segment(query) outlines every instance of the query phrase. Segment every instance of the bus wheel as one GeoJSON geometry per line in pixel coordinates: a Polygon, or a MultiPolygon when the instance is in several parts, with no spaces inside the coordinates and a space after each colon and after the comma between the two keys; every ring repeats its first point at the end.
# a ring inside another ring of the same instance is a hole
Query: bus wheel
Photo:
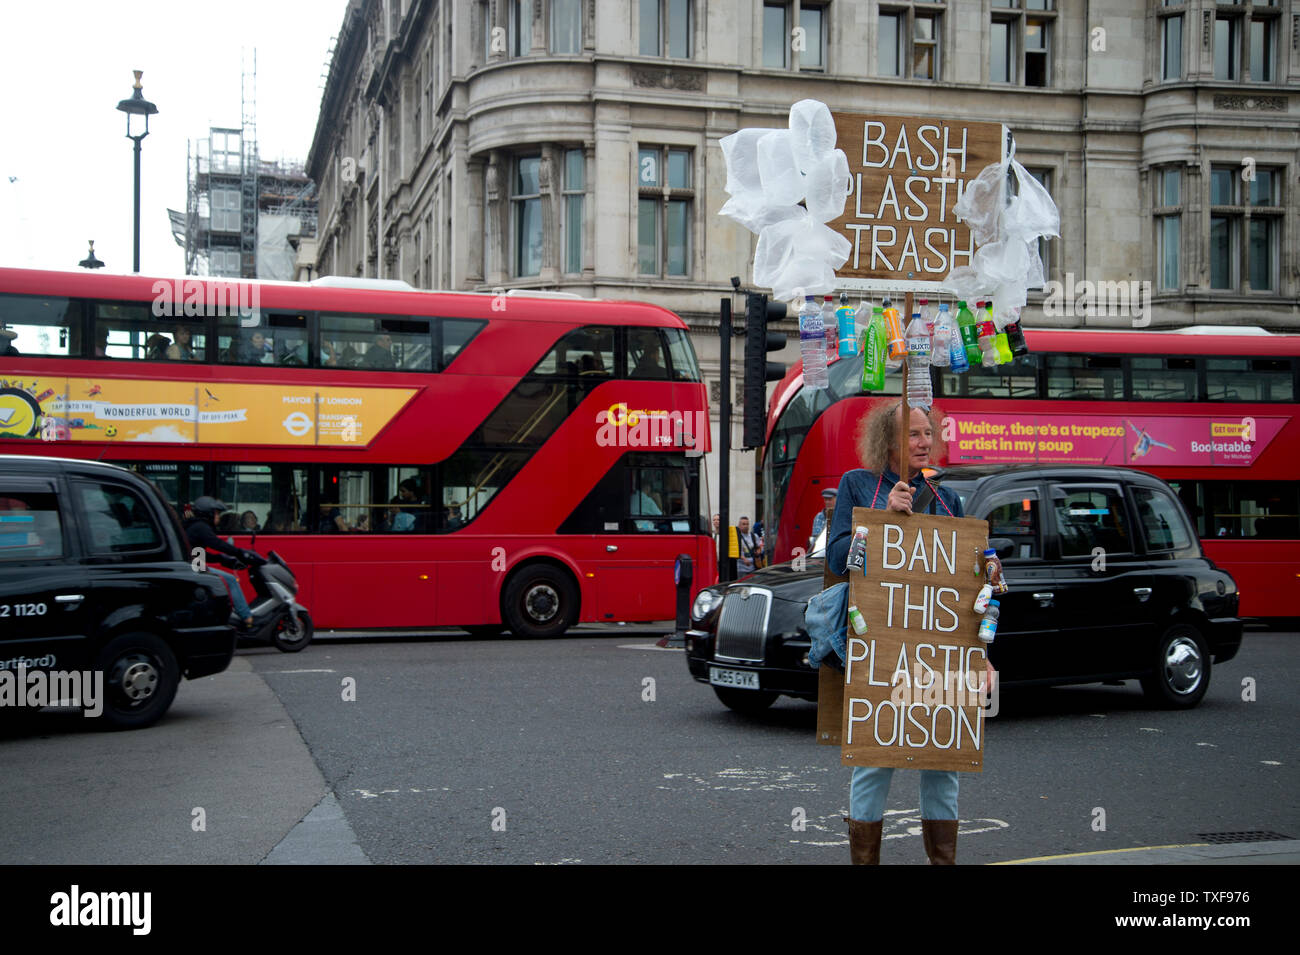
{"type": "Polygon", "coordinates": [[[578,595],[575,586],[567,574],[552,565],[537,564],[522,568],[507,585],[502,602],[503,621],[516,636],[533,638],[559,636],[575,624],[578,616],[578,595]]]}

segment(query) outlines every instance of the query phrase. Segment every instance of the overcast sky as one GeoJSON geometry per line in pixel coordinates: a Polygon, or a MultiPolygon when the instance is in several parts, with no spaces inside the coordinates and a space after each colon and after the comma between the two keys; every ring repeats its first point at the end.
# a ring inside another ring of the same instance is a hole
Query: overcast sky
{"type": "Polygon", "coordinates": [[[126,117],[115,105],[132,94],[133,69],[143,69],[143,95],[158,107],[142,146],[141,272],[176,276],[184,272],[183,250],[174,242],[165,210],[185,208],[187,141],[206,136],[209,126],[241,126],[241,54],[251,70],[253,49],[257,49],[257,130],[262,158],[305,160],[315,128],[331,40],[341,25],[347,0],[211,0],[138,0],[128,3],[63,0],[59,2],[5,2],[0,10],[0,74],[6,94],[0,128],[0,266],[71,269],[86,255],[88,238],[109,272],[132,271],[132,144],[126,137],[126,117]]]}

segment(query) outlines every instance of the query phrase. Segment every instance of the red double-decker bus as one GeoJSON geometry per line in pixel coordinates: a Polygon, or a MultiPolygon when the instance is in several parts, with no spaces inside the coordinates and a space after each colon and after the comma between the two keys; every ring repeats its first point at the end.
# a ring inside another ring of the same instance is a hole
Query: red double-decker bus
{"type": "Polygon", "coordinates": [[[191,278],[171,279],[0,269],[0,451],[104,459],[144,473],[180,508],[207,493],[235,509],[218,531],[243,546],[277,550],[292,566],[318,629],[465,627],[476,633],[559,634],[576,622],[669,620],[675,609],[674,563],[683,553],[695,561],[694,590],[716,576],[701,463],[710,443],[705,389],[684,323],[668,310],[642,303],[599,301],[535,293],[494,295],[416,291],[398,282],[324,279],[307,285],[191,278]]]}
{"type": "MultiPolygon", "coordinates": [[[[1206,334],[1195,332],[1044,330],[1026,332],[1030,355],[993,369],[974,367],[966,375],[934,374],[936,419],[941,422],[945,445],[935,459],[940,464],[1114,464],[1150,471],[1175,488],[1196,524],[1206,555],[1232,574],[1240,589],[1243,616],[1295,616],[1295,591],[1300,580],[1300,487],[1295,468],[1300,456],[1300,337],[1241,331],[1206,334]]],[[[827,390],[804,389],[800,364],[796,364],[777,387],[770,405],[763,469],[764,517],[775,560],[789,559],[795,547],[806,547],[824,487],[837,485],[843,472],[860,466],[855,449],[856,426],[878,398],[860,392],[861,360],[833,360],[827,390]]],[[[885,394],[899,395],[900,376],[888,376],[885,394]]]]}

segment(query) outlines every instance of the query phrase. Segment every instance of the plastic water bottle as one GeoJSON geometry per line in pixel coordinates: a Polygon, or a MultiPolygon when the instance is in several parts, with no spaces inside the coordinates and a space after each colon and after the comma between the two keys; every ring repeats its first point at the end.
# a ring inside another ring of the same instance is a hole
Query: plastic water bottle
{"type": "Polygon", "coordinates": [[[987,583],[982,586],[973,605],[973,610],[977,613],[983,614],[987,609],[993,594],[993,588],[991,584],[987,583]]]}
{"type": "Polygon", "coordinates": [[[954,318],[953,323],[953,334],[950,346],[950,361],[951,371],[955,374],[964,374],[969,371],[970,365],[966,352],[966,347],[958,324],[954,318]]]}
{"type": "Polygon", "coordinates": [[[853,628],[856,634],[861,635],[866,633],[868,629],[865,619],[855,604],[848,608],[847,614],[849,623],[853,628]]]}
{"type": "Polygon", "coordinates": [[[848,305],[848,293],[842,293],[840,299],[840,305],[836,312],[838,331],[838,353],[841,358],[854,357],[857,353],[856,323],[854,310],[848,305]]]}
{"type": "Polygon", "coordinates": [[[828,384],[825,339],[825,329],[822,318],[822,312],[818,307],[814,296],[807,295],[799,313],[799,337],[805,387],[815,389],[826,388],[828,384]]]}
{"type": "Polygon", "coordinates": [[[943,368],[950,367],[951,363],[951,351],[952,337],[955,331],[950,325],[951,319],[947,304],[940,304],[937,316],[934,321],[933,329],[931,337],[931,353],[930,362],[932,366],[943,368]]]}
{"type": "Polygon", "coordinates": [[[908,372],[907,403],[910,408],[921,408],[928,411],[933,402],[933,396],[930,372],[930,350],[931,344],[923,317],[918,311],[913,317],[906,331],[908,372]]]}
{"type": "Polygon", "coordinates": [[[976,333],[974,316],[967,306],[966,300],[958,301],[957,322],[961,338],[965,351],[965,357],[969,365],[973,365],[981,361],[981,356],[976,333]]]}
{"type": "Polygon", "coordinates": [[[824,298],[822,309],[822,317],[824,329],[826,350],[828,361],[838,356],[838,325],[832,295],[826,294],[824,298]]]}
{"type": "Polygon", "coordinates": [[[985,643],[992,643],[995,637],[999,614],[999,600],[993,599],[989,603],[979,627],[978,638],[985,643]]]}
{"type": "Polygon", "coordinates": [[[935,316],[930,308],[928,299],[923,298],[919,300],[919,313],[922,321],[925,325],[927,330],[927,334],[933,345],[933,335],[935,316]]]}
{"type": "Polygon", "coordinates": [[[861,379],[861,387],[863,391],[879,391],[884,388],[886,368],[886,335],[882,309],[876,306],[872,311],[871,319],[863,338],[863,369],[861,379]]]}
{"type": "Polygon", "coordinates": [[[863,525],[858,525],[850,546],[846,562],[846,570],[852,568],[864,571],[867,546],[868,528],[863,525]]]}

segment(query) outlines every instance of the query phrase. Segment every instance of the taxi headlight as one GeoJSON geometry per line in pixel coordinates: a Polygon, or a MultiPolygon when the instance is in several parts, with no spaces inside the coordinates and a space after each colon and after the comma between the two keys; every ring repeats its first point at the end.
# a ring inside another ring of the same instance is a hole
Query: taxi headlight
{"type": "Polygon", "coordinates": [[[704,590],[699,593],[692,607],[692,619],[700,620],[706,617],[721,603],[723,598],[721,594],[715,591],[704,590]]]}

